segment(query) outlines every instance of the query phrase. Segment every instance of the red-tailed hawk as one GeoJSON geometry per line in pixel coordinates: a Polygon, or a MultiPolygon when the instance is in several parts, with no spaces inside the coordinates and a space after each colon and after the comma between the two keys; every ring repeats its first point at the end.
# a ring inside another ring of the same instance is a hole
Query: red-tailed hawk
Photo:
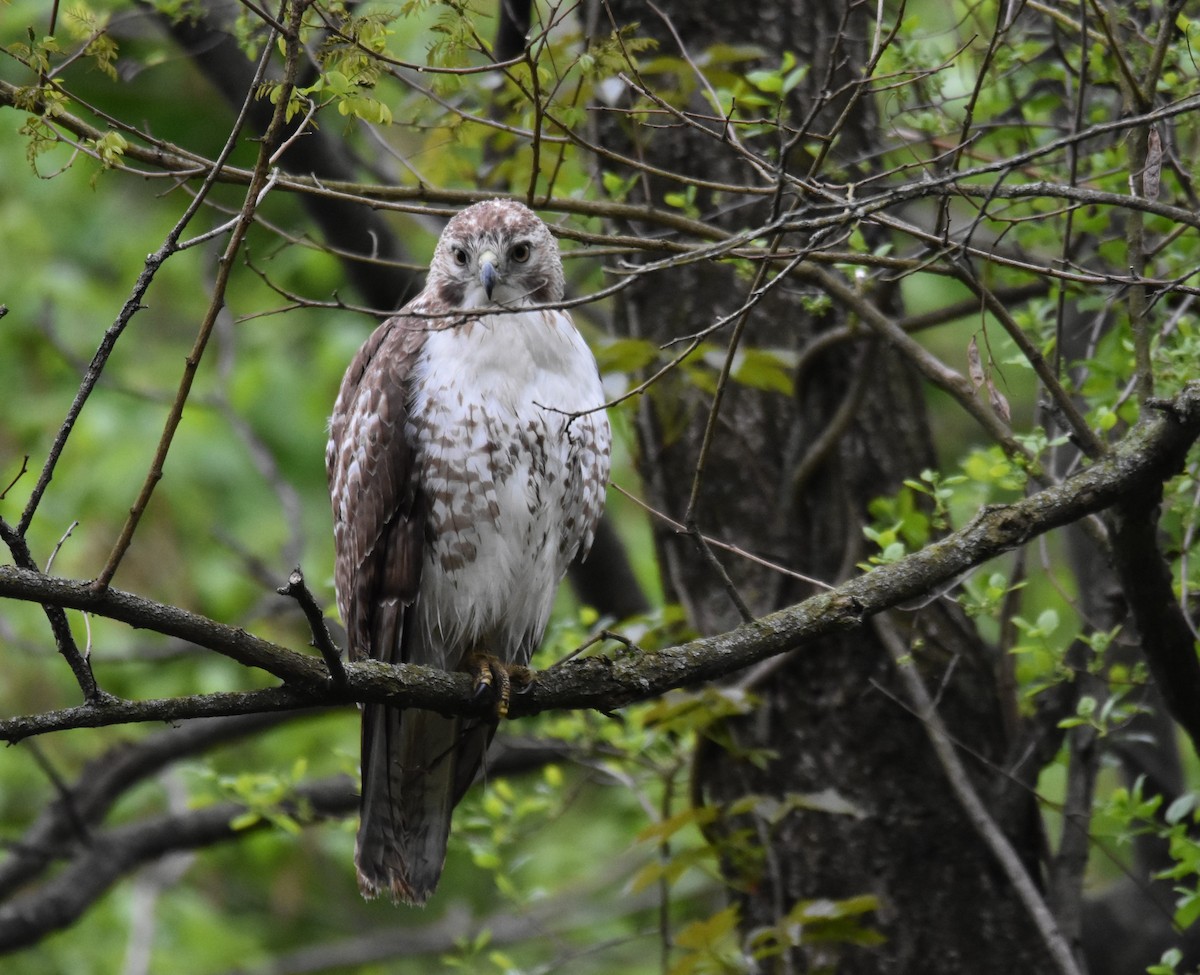
{"type": "MultiPolygon", "coordinates": [[[[586,554],[601,513],[609,467],[610,435],[596,363],[566,311],[532,307],[563,299],[564,277],[557,243],[539,217],[518,203],[495,199],[466,208],[450,221],[439,240],[423,292],[375,331],[355,357],[343,380],[332,417],[326,459],[334,515],[337,601],[348,632],[350,657],[463,669],[478,655],[524,666],[543,635],[558,585],[571,561],[586,554]]],[[[355,854],[362,894],[424,904],[435,888],[443,866],[452,809],[473,781],[497,723],[369,704],[363,709],[361,818],[355,854]]]]}

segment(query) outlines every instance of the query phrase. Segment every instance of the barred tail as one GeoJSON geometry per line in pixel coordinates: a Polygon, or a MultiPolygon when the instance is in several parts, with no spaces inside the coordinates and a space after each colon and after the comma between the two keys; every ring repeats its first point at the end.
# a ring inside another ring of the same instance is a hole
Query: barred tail
{"type": "Polygon", "coordinates": [[[453,808],[472,782],[495,726],[419,710],[402,710],[369,703],[363,710],[361,816],[355,856],[360,890],[366,898],[388,895],[393,901],[423,906],[436,889],[444,864],[453,808]]]}
{"type": "Polygon", "coordinates": [[[365,897],[384,895],[407,904],[424,904],[437,886],[444,863],[454,797],[455,753],[461,720],[418,710],[406,711],[374,704],[363,708],[361,817],[355,856],[360,889],[365,897]]]}

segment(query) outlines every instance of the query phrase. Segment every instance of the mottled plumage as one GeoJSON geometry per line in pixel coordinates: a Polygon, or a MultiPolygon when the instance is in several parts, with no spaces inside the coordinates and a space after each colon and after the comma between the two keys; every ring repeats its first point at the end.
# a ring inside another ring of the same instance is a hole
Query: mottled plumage
{"type": "MultiPolygon", "coordinates": [[[[351,658],[463,668],[476,653],[524,665],[543,635],[558,584],[571,561],[586,554],[602,510],[609,465],[610,435],[595,361],[565,310],[528,310],[563,300],[564,280],[557,244],[540,218],[516,202],[492,200],[469,207],[451,219],[438,242],[424,290],[369,337],[346,372],[333,412],[326,458],[334,517],[338,606],[347,628],[351,658]]],[[[361,818],[356,853],[360,888],[367,897],[383,893],[405,902],[424,903],[436,886],[443,865],[452,809],[477,773],[497,723],[368,704],[363,709],[361,818]]]]}

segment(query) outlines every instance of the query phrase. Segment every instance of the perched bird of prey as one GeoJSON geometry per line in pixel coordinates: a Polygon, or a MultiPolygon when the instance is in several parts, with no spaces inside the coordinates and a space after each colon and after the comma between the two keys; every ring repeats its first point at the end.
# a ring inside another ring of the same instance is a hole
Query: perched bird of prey
{"type": "MultiPolygon", "coordinates": [[[[348,632],[350,657],[486,672],[526,664],[544,633],[558,584],[572,560],[587,554],[603,505],[609,468],[610,434],[596,362],[565,310],[543,307],[563,301],[564,276],[556,240],[535,213],[515,202],[491,199],[458,212],[441,234],[423,291],[373,333],[350,364],[334,406],[326,455],[334,519],[337,602],[348,632]]],[[[478,772],[498,721],[454,717],[369,703],[363,708],[361,819],[355,853],[362,894],[422,905],[433,892],[443,868],[452,811],[478,772]]]]}

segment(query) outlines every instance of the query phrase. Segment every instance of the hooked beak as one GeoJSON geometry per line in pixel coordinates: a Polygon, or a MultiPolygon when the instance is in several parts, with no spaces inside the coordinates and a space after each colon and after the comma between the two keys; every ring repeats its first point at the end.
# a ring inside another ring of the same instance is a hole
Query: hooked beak
{"type": "Polygon", "coordinates": [[[491,300],[494,288],[498,280],[498,274],[496,269],[497,257],[494,252],[487,250],[480,255],[479,262],[479,276],[487,297],[491,300]]]}

